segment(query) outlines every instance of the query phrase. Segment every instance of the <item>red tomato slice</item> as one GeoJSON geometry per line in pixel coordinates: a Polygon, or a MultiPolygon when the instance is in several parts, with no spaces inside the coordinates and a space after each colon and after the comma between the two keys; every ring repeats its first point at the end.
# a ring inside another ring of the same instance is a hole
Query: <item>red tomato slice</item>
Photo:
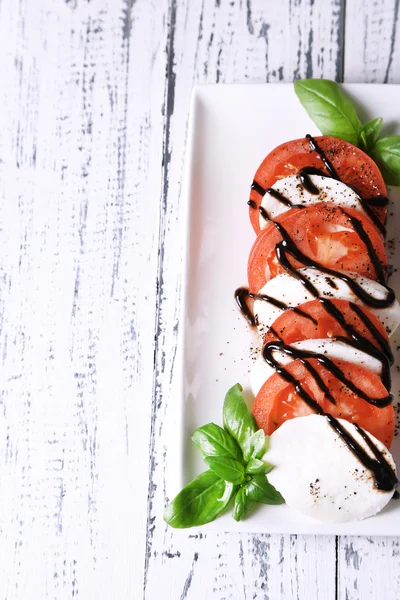
{"type": "MultiPolygon", "coordinates": [[[[394,409],[392,405],[382,408],[377,408],[357,396],[332,375],[329,370],[319,363],[317,359],[306,360],[313,366],[329,389],[337,404],[334,404],[327,399],[301,361],[295,360],[284,368],[300,382],[301,386],[314,398],[325,412],[337,418],[341,418],[357,424],[371,433],[389,448],[392,441],[394,432],[394,409]]],[[[306,416],[314,413],[295,391],[294,386],[283,379],[279,374],[275,373],[264,384],[257,395],[253,405],[252,412],[259,428],[263,429],[267,435],[271,434],[285,421],[292,418],[306,416]]],[[[372,398],[381,398],[387,396],[387,392],[379,377],[363,367],[343,361],[333,361],[356,386],[372,398]]]]}
{"type": "MultiPolygon", "coordinates": [[[[365,199],[374,198],[381,195],[386,197],[387,191],[383,178],[378,167],[371,158],[358,148],[342,140],[327,136],[320,136],[314,138],[317,143],[335,169],[342,182],[351,186],[365,199]]],[[[254,177],[254,181],[264,189],[272,186],[277,180],[299,172],[303,168],[308,166],[317,168],[330,175],[316,152],[312,151],[306,137],[287,142],[277,147],[263,160],[254,177]]],[[[261,203],[262,196],[257,189],[251,189],[250,200],[256,204],[256,208],[249,207],[250,220],[256,233],[260,232],[258,209],[261,203]]],[[[386,217],[386,207],[372,207],[383,223],[386,217]]]]}
{"type": "MultiPolygon", "coordinates": [[[[275,221],[283,226],[299,250],[310,259],[330,269],[352,271],[375,280],[379,278],[364,243],[353,228],[350,217],[354,217],[361,222],[363,228],[369,238],[383,268],[386,269],[388,265],[383,239],[378,230],[367,217],[352,209],[344,210],[334,205],[326,203],[319,203],[303,209],[292,209],[278,216],[275,221]]],[[[282,241],[282,236],[273,223],[270,223],[257,237],[250,253],[248,264],[249,289],[253,293],[258,293],[267,281],[284,271],[277,257],[276,250],[277,244],[282,241]]],[[[289,260],[296,269],[304,266],[290,256],[289,260]]]]}
{"type": "MultiPolygon", "coordinates": [[[[309,315],[311,319],[291,309],[287,310],[278,317],[267,332],[264,339],[264,343],[280,340],[289,345],[307,339],[320,339],[342,337],[349,337],[344,327],[324,309],[323,304],[318,300],[313,300],[302,304],[296,308],[309,315]]],[[[380,345],[360,317],[352,309],[349,302],[345,300],[331,299],[332,304],[341,312],[346,323],[350,325],[362,336],[381,349],[380,345]]],[[[382,323],[375,315],[365,308],[358,306],[359,310],[365,314],[384,339],[388,341],[388,335],[382,323]]]]}

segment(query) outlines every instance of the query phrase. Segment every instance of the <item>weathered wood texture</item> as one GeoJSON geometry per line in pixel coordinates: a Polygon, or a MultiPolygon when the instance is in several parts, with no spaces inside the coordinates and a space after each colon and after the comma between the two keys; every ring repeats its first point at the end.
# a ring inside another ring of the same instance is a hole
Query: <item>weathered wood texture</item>
{"type": "Polygon", "coordinates": [[[369,2],[362,0],[348,0],[346,3],[344,69],[344,77],[347,82],[388,83],[400,83],[400,27],[399,0],[376,0],[369,2]]]}
{"type": "Polygon", "coordinates": [[[161,281],[159,301],[159,327],[157,331],[155,396],[151,443],[153,459],[149,500],[149,512],[145,580],[145,598],[154,599],[161,588],[168,598],[277,598],[281,597],[328,598],[335,589],[335,538],[329,538],[235,535],[209,533],[199,538],[186,533],[178,534],[166,529],[161,517],[165,501],[165,474],[175,467],[168,462],[168,444],[174,431],[171,372],[174,366],[179,308],[182,244],[182,229],[180,187],[186,138],[190,91],[194,82],[292,81],[294,77],[316,76],[341,77],[342,64],[341,43],[343,16],[340,2],[282,2],[273,4],[273,10],[269,10],[265,2],[205,2],[188,0],[170,3],[170,25],[168,79],[168,98],[166,118],[164,175],[163,222],[160,239],[161,281]]]}
{"type": "MultiPolygon", "coordinates": [[[[400,83],[400,33],[399,0],[388,0],[366,3],[361,0],[354,0],[346,2],[344,80],[348,82],[391,83],[400,83]]],[[[344,536],[338,539],[338,597],[350,600],[381,598],[387,600],[395,600],[399,597],[400,577],[399,542],[398,538],[372,538],[344,536]]]]}
{"type": "Polygon", "coordinates": [[[247,598],[396,599],[400,575],[397,540],[212,534],[196,536],[167,530],[161,518],[166,499],[165,478],[174,466],[168,456],[169,439],[174,435],[173,400],[182,252],[181,185],[191,87],[194,82],[243,82],[290,81],[297,77],[320,76],[349,81],[400,81],[399,0],[372,1],[344,0],[107,0],[20,0],[0,0],[1,77],[0,104],[1,399],[0,422],[0,597],[9,600],[68,598],[159,598],[247,598]]]}
{"type": "Polygon", "coordinates": [[[142,0],[130,5],[122,1],[50,0],[35,2],[0,1],[1,77],[0,107],[1,293],[0,529],[0,597],[9,600],[56,598],[141,598],[145,542],[149,426],[152,394],[158,234],[162,152],[167,23],[165,2],[142,0]]]}

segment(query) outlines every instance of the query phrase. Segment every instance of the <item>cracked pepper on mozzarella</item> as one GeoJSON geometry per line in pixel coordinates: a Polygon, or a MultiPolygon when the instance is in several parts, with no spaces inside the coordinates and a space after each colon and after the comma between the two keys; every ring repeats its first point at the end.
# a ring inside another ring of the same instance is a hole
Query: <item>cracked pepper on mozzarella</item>
{"type": "MultiPolygon", "coordinates": [[[[300,175],[291,175],[275,182],[272,188],[290,200],[293,205],[302,205],[307,206],[321,202],[333,203],[344,208],[351,208],[366,214],[363,208],[359,195],[346,185],[340,181],[327,177],[316,175],[309,175],[310,180],[319,190],[319,194],[312,194],[304,187],[301,181],[300,175]]],[[[275,198],[267,191],[262,200],[261,205],[271,219],[272,219],[292,208],[286,205],[275,198]]],[[[264,229],[269,223],[260,215],[259,221],[261,229],[264,229]]]]}
{"type": "MultiPolygon", "coordinates": [[[[268,480],[281,492],[288,506],[312,518],[323,521],[340,522],[363,519],[374,515],[383,509],[392,497],[394,490],[387,492],[377,489],[372,473],[365,468],[330,425],[326,417],[318,415],[310,415],[289,420],[282,424],[270,437],[270,447],[263,459],[276,466],[268,476],[268,480]]],[[[353,424],[339,418],[340,423],[373,459],[373,454],[353,424]]],[[[395,472],[395,464],[392,456],[383,444],[367,432],[367,434],[395,472]]]]}
{"type": "MultiPolygon", "coordinates": [[[[394,332],[400,322],[400,306],[396,299],[389,307],[381,308],[374,308],[368,306],[352,292],[348,285],[338,277],[328,275],[316,269],[308,268],[298,269],[318,290],[322,298],[346,300],[365,307],[377,316],[383,324],[389,336],[394,332]]],[[[284,273],[275,277],[266,283],[258,293],[267,295],[284,303],[289,307],[295,307],[301,304],[315,299],[313,295],[307,290],[299,279],[288,273],[284,273]]],[[[269,302],[256,299],[254,303],[254,313],[257,319],[260,336],[271,326],[273,322],[284,310],[273,305],[269,302]]],[[[377,282],[357,274],[343,271],[353,279],[368,293],[377,299],[384,299],[387,294],[387,290],[384,286],[377,282]]]]}
{"type": "MultiPolygon", "coordinates": [[[[290,344],[294,348],[309,351],[325,355],[330,359],[341,360],[357,364],[367,368],[372,372],[380,376],[382,373],[382,365],[381,361],[367,353],[355,348],[347,343],[334,339],[309,339],[290,344]]],[[[261,355],[253,364],[250,374],[250,380],[252,392],[255,397],[267,379],[275,373],[275,369],[266,362],[261,355]]],[[[280,351],[276,351],[273,356],[282,366],[286,365],[294,359],[285,353],[280,351]]]]}

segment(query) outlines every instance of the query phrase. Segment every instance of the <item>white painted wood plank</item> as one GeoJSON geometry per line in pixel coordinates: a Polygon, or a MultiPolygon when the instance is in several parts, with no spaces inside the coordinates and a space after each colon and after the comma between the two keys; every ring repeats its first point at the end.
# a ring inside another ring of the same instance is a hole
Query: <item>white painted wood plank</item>
{"type": "Polygon", "coordinates": [[[190,90],[194,82],[259,82],[279,80],[291,81],[295,77],[313,76],[340,77],[342,61],[340,53],[341,21],[340,2],[275,2],[271,11],[262,0],[237,3],[224,0],[209,2],[179,0],[171,2],[170,17],[171,31],[169,44],[170,68],[168,72],[169,88],[166,116],[166,140],[164,170],[165,194],[163,203],[160,255],[162,273],[159,301],[159,326],[157,330],[155,404],[152,426],[151,448],[153,460],[149,498],[149,519],[145,581],[145,598],[155,599],[162,588],[165,598],[317,598],[328,598],[335,585],[335,538],[260,536],[207,533],[200,536],[184,532],[174,532],[166,528],[162,520],[163,509],[167,501],[166,480],[174,467],[168,448],[176,426],[173,404],[174,381],[170,379],[176,359],[182,250],[182,230],[180,186],[186,140],[190,90]]]}
{"type": "MultiPolygon", "coordinates": [[[[376,82],[400,83],[400,37],[399,0],[370,1],[366,3],[361,0],[350,0],[346,4],[344,80],[348,82],[376,82]]],[[[397,600],[400,581],[399,542],[398,538],[371,538],[342,536],[338,541],[338,599],[349,600],[384,598],[388,600],[397,600]]]]}
{"type": "Polygon", "coordinates": [[[373,600],[380,598],[387,600],[397,600],[399,596],[400,578],[399,558],[400,552],[400,542],[398,538],[358,538],[342,537],[340,541],[338,560],[338,598],[349,600],[373,600]]]}
{"type": "Polygon", "coordinates": [[[101,0],[97,2],[46,0],[39,2],[0,2],[1,76],[0,104],[1,292],[0,529],[0,595],[8,600],[56,598],[140,598],[142,591],[145,539],[148,460],[147,448],[152,394],[157,253],[157,235],[163,117],[161,111],[165,85],[166,2],[140,0],[133,2],[101,0]]]}
{"type": "Polygon", "coordinates": [[[400,81],[400,29],[399,0],[370,0],[366,2],[362,0],[347,0],[346,5],[344,78],[346,82],[385,83],[395,83],[400,81]]]}

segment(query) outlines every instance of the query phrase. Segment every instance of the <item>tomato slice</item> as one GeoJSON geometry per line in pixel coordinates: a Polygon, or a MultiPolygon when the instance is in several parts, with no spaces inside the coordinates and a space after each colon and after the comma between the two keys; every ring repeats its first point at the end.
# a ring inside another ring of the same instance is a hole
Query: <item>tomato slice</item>
{"type": "MultiPolygon", "coordinates": [[[[282,225],[299,250],[311,260],[331,269],[351,271],[375,280],[381,279],[372,262],[365,244],[354,229],[351,218],[355,218],[361,223],[384,270],[388,265],[383,239],[378,230],[367,217],[352,209],[343,209],[334,205],[322,202],[303,209],[292,209],[276,217],[275,222],[282,225]]],[[[250,253],[248,264],[248,272],[249,288],[252,293],[258,293],[267,281],[285,271],[277,258],[276,247],[283,238],[274,223],[270,223],[257,237],[250,253]]],[[[290,256],[290,263],[297,269],[304,265],[290,256]]]]}
{"type": "MultiPolygon", "coordinates": [[[[341,418],[357,424],[371,433],[389,448],[392,441],[394,432],[394,409],[392,404],[381,409],[372,405],[356,395],[342,383],[325,367],[316,359],[306,359],[317,372],[329,389],[337,404],[328,400],[304,365],[300,360],[295,360],[284,368],[299,381],[301,385],[321,407],[325,412],[337,418],[341,418]]],[[[314,413],[296,392],[294,386],[283,379],[279,374],[275,373],[264,384],[257,395],[253,405],[252,412],[259,428],[263,429],[267,435],[271,434],[284,422],[289,419],[306,416],[314,413]]],[[[333,361],[342,371],[348,379],[371,398],[382,398],[387,396],[387,392],[379,377],[363,367],[343,361],[333,361]]]]}
{"type": "MultiPolygon", "coordinates": [[[[378,167],[373,160],[360,149],[342,140],[327,136],[320,136],[314,138],[318,145],[334,168],[342,182],[352,187],[365,199],[374,198],[387,195],[385,183],[378,167]]],[[[273,185],[277,180],[299,172],[303,168],[307,166],[317,168],[329,175],[325,165],[316,152],[311,149],[309,142],[306,138],[303,138],[287,142],[277,147],[263,160],[254,177],[254,182],[264,190],[273,185]]],[[[250,200],[255,203],[256,207],[250,206],[249,211],[251,223],[256,233],[260,233],[259,218],[259,208],[262,198],[261,190],[255,185],[250,194],[250,200]]],[[[383,223],[386,218],[386,206],[371,206],[383,223]]]]}
{"type": "MultiPolygon", "coordinates": [[[[295,310],[289,308],[277,318],[265,335],[264,343],[280,340],[288,345],[308,339],[321,339],[341,337],[349,338],[347,331],[337,320],[326,311],[322,303],[318,300],[312,300],[298,306],[295,310]]],[[[330,299],[330,301],[342,315],[346,323],[354,328],[358,333],[380,349],[382,349],[376,338],[357,313],[351,307],[350,303],[346,300],[330,299]]],[[[366,308],[358,306],[357,309],[364,314],[383,338],[387,341],[388,336],[384,326],[378,318],[366,308]]]]}

